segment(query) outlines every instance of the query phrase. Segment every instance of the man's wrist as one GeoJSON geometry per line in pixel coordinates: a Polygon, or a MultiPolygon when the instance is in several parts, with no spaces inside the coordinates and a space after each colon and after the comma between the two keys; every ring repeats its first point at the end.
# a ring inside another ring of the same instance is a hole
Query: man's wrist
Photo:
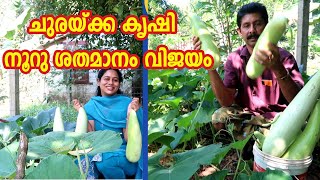
{"type": "Polygon", "coordinates": [[[277,80],[283,80],[290,76],[289,71],[282,65],[284,64],[278,64],[280,65],[276,66],[271,70],[273,71],[275,75],[277,80]]]}
{"type": "Polygon", "coordinates": [[[277,75],[279,76],[276,75],[277,80],[283,80],[287,79],[290,75],[288,70],[286,69],[285,68],[286,73],[283,75],[277,75]]]}

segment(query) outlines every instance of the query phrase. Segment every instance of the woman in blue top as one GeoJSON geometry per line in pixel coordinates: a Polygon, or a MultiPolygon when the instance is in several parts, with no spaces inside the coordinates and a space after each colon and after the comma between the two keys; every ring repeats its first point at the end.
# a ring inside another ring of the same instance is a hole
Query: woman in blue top
{"type": "MultiPolygon", "coordinates": [[[[127,142],[127,118],[130,111],[133,110],[137,111],[138,121],[139,119],[140,129],[142,129],[142,112],[138,98],[134,98],[132,99],[121,94],[120,85],[123,80],[121,72],[116,69],[102,69],[98,72],[97,85],[98,83],[97,92],[97,96],[92,97],[84,106],[86,112],[88,117],[88,131],[109,130],[121,133],[121,135],[123,142],[119,149],[111,152],[102,153],[102,155],[93,157],[91,161],[94,161],[99,172],[107,179],[141,178],[142,162],[142,157],[138,163],[132,163],[128,161],[125,154],[127,142]]],[[[76,109],[81,106],[78,100],[74,100],[74,105],[76,109]]]]}

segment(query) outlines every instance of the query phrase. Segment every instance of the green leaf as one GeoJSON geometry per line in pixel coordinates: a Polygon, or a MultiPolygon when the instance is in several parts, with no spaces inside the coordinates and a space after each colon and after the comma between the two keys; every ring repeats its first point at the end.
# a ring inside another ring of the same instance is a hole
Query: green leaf
{"type": "Polygon", "coordinates": [[[201,9],[205,7],[206,6],[207,6],[211,7],[212,5],[212,3],[208,2],[197,2],[195,8],[196,9],[201,9]]]}
{"type": "Polygon", "coordinates": [[[190,126],[191,122],[193,119],[196,113],[196,109],[195,111],[190,112],[186,114],[184,114],[177,118],[178,122],[177,123],[179,128],[182,127],[186,129],[190,126]]]}
{"type": "Polygon", "coordinates": [[[253,172],[251,177],[250,178],[250,179],[255,180],[292,180],[292,177],[286,173],[282,171],[278,170],[270,170],[268,167],[265,172],[253,172]]]}
{"type": "Polygon", "coordinates": [[[151,134],[155,132],[167,132],[166,127],[166,125],[170,122],[178,115],[178,110],[176,109],[172,109],[174,110],[170,110],[167,114],[165,114],[154,120],[149,120],[148,127],[148,134],[151,134]]]}
{"type": "Polygon", "coordinates": [[[105,131],[95,131],[83,134],[72,132],[50,132],[46,134],[41,136],[37,136],[30,139],[28,153],[28,158],[32,159],[36,159],[43,158],[56,153],[66,154],[67,152],[72,150],[76,148],[83,149],[82,145],[86,146],[83,148],[93,148],[87,155],[93,155],[104,152],[111,151],[118,149],[122,145],[122,140],[119,133],[112,131],[107,130],[105,131]]]}
{"type": "Polygon", "coordinates": [[[177,70],[171,69],[166,69],[164,70],[149,70],[148,73],[148,79],[152,79],[158,77],[165,76],[169,76],[173,74],[179,74],[181,73],[177,70]]]}
{"type": "Polygon", "coordinates": [[[9,121],[15,121],[19,124],[18,122],[23,121],[25,117],[21,115],[14,115],[16,116],[12,116],[7,119],[9,121]]]}
{"type": "Polygon", "coordinates": [[[319,23],[320,23],[320,15],[319,15],[315,17],[314,17],[310,20],[309,25],[315,25],[319,23]]]}
{"type": "Polygon", "coordinates": [[[130,10],[130,15],[133,15],[138,16],[137,12],[134,10],[130,10]]]}
{"type": "MultiPolygon", "coordinates": [[[[37,135],[32,132],[34,129],[33,127],[37,126],[32,124],[36,124],[37,123],[37,119],[36,119],[32,117],[26,117],[22,124],[23,131],[25,132],[28,138],[36,136],[37,135]]],[[[37,128],[39,128],[38,126],[37,128]]]]}
{"type": "Polygon", "coordinates": [[[155,139],[155,141],[165,145],[168,147],[170,147],[170,143],[173,141],[174,141],[175,138],[171,136],[167,135],[163,135],[159,137],[160,138],[155,139]]]}
{"type": "Polygon", "coordinates": [[[16,170],[16,163],[15,165],[17,151],[19,146],[19,142],[14,142],[12,143],[6,147],[5,147],[0,150],[0,158],[1,156],[0,165],[0,178],[7,178],[11,176],[16,170]]]}
{"type": "Polygon", "coordinates": [[[161,89],[157,91],[151,94],[152,93],[149,93],[148,98],[149,103],[151,101],[153,101],[160,99],[158,98],[166,94],[166,90],[165,89],[161,89]]]}
{"type": "MultiPolygon", "coordinates": [[[[41,136],[37,136],[29,139],[29,141],[27,157],[31,159],[37,159],[44,158],[56,153],[61,153],[65,154],[69,151],[73,149],[75,147],[76,143],[75,139],[66,135],[66,132],[50,132],[46,134],[41,136]]],[[[72,132],[67,132],[70,133],[72,132]]]]}
{"type": "Polygon", "coordinates": [[[123,19],[125,18],[121,16],[123,16],[123,10],[124,8],[123,4],[120,4],[118,7],[118,18],[123,19]]]}
{"type": "Polygon", "coordinates": [[[165,145],[164,145],[159,149],[157,150],[159,151],[155,152],[157,153],[152,156],[151,157],[155,156],[159,154],[163,154],[167,152],[167,151],[171,149],[167,146],[165,145]]]}
{"type": "Polygon", "coordinates": [[[214,161],[214,162],[218,162],[224,158],[225,154],[229,151],[229,147],[222,147],[221,144],[214,144],[196,149],[185,152],[172,155],[173,161],[166,166],[164,164],[160,165],[160,160],[163,156],[162,154],[158,154],[151,157],[148,162],[148,178],[153,180],[172,179],[189,179],[200,167],[200,165],[207,165],[214,161]]]}
{"type": "Polygon", "coordinates": [[[0,142],[9,143],[10,140],[19,132],[20,128],[16,122],[15,121],[11,121],[11,122],[4,123],[0,123],[0,142]]]}
{"type": "Polygon", "coordinates": [[[179,144],[182,137],[186,134],[187,134],[187,131],[182,128],[180,128],[176,131],[178,132],[172,132],[168,134],[173,137],[174,137],[174,141],[171,142],[169,148],[170,146],[172,150],[173,149],[176,148],[179,144]]]}
{"type": "Polygon", "coordinates": [[[5,33],[4,37],[10,40],[12,40],[14,36],[17,29],[19,30],[20,29],[25,25],[30,18],[31,16],[31,7],[30,9],[29,7],[25,9],[23,13],[16,18],[9,28],[5,33]]]}
{"type": "Polygon", "coordinates": [[[31,8],[29,7],[27,8],[26,8],[22,14],[18,16],[20,17],[17,18],[17,25],[18,29],[20,29],[27,23],[31,16],[31,8]]]}
{"type": "Polygon", "coordinates": [[[239,173],[236,179],[239,180],[250,180],[250,175],[242,173],[239,173]]]}
{"type": "Polygon", "coordinates": [[[253,134],[251,134],[247,136],[246,139],[232,143],[233,144],[230,144],[231,147],[239,150],[242,150],[247,143],[250,139],[252,135],[253,134]]]}
{"type": "Polygon", "coordinates": [[[175,138],[169,135],[165,135],[165,133],[167,133],[166,125],[175,118],[178,114],[178,110],[176,109],[173,110],[171,110],[166,114],[164,115],[155,120],[149,120],[148,129],[148,142],[149,144],[153,142],[154,141],[170,146],[170,144],[174,139],[175,138]]]}
{"type": "Polygon", "coordinates": [[[198,133],[195,129],[192,129],[190,130],[185,134],[184,135],[181,139],[180,142],[183,143],[181,142],[186,142],[191,140],[191,138],[196,137],[198,133]]]}
{"type": "Polygon", "coordinates": [[[4,36],[6,38],[10,40],[13,40],[13,38],[15,34],[15,30],[10,30],[9,32],[8,30],[4,36]]]}
{"type": "Polygon", "coordinates": [[[47,110],[49,111],[44,110],[39,113],[34,117],[26,117],[22,123],[23,130],[26,134],[28,138],[44,134],[44,132],[43,130],[47,128],[48,123],[52,120],[54,116],[53,115],[54,111],[52,111],[52,109],[47,110]]]}
{"type": "Polygon", "coordinates": [[[178,82],[179,78],[177,77],[170,77],[172,76],[168,77],[168,84],[169,84],[173,87],[177,86],[177,85],[179,81],[178,82]]]}
{"type": "Polygon", "coordinates": [[[203,124],[211,122],[211,114],[209,114],[206,110],[205,112],[204,108],[200,107],[199,111],[198,112],[194,118],[193,123],[194,124],[196,123],[203,124]]]}
{"type": "Polygon", "coordinates": [[[194,90],[194,87],[186,85],[184,86],[177,91],[175,95],[177,97],[183,97],[181,98],[188,100],[186,99],[191,99],[193,95],[192,91],[194,90]]]}
{"type": "Polygon", "coordinates": [[[165,104],[169,105],[173,108],[178,108],[180,101],[181,103],[182,97],[170,97],[164,100],[156,101],[155,103],[161,104],[165,104]]]}
{"type": "Polygon", "coordinates": [[[188,77],[186,82],[184,82],[184,85],[187,85],[195,88],[198,84],[200,80],[201,81],[203,78],[204,77],[197,76],[193,77],[192,75],[189,79],[188,77]]]}
{"type": "Polygon", "coordinates": [[[27,117],[23,122],[22,126],[24,131],[28,137],[34,137],[34,136],[43,134],[43,130],[45,126],[47,126],[51,119],[50,115],[48,111],[42,111],[35,117],[27,117]]]}
{"type": "Polygon", "coordinates": [[[25,177],[28,179],[80,179],[81,175],[80,171],[78,167],[70,156],[66,155],[56,154],[54,154],[42,160],[36,168],[25,177]]]}
{"type": "Polygon", "coordinates": [[[33,133],[37,135],[41,135],[44,134],[44,130],[48,127],[45,126],[43,126],[39,128],[31,131],[33,133]]]}
{"type": "MultiPolygon", "coordinates": [[[[119,133],[109,130],[106,130],[102,131],[95,131],[84,134],[81,137],[81,141],[91,142],[90,143],[92,144],[88,146],[93,148],[94,149],[87,154],[89,155],[94,155],[98,153],[101,153],[115,150],[119,148],[121,148],[120,147],[122,143],[122,139],[119,133]]],[[[79,149],[82,149],[80,146],[79,149]]]]}
{"type": "Polygon", "coordinates": [[[160,132],[156,132],[148,134],[148,144],[150,144],[157,139],[162,136],[167,132],[163,131],[158,131],[160,132]]]}
{"type": "Polygon", "coordinates": [[[25,117],[21,115],[16,115],[14,116],[13,116],[7,119],[9,121],[15,121],[16,122],[18,126],[22,126],[23,124],[23,120],[24,122],[25,117]]]}
{"type": "Polygon", "coordinates": [[[223,180],[225,179],[227,175],[229,170],[223,169],[225,170],[221,170],[213,173],[212,175],[203,177],[202,180],[223,180]]]}
{"type": "MultiPolygon", "coordinates": [[[[319,10],[320,8],[320,3],[310,3],[310,11],[308,12],[313,12],[319,10]]],[[[316,14],[315,12],[314,14],[316,14]]]]}
{"type": "Polygon", "coordinates": [[[209,102],[213,102],[213,101],[215,97],[215,96],[212,90],[210,86],[209,85],[210,88],[207,88],[207,90],[205,94],[204,100],[209,102]]]}
{"type": "Polygon", "coordinates": [[[164,120],[167,124],[175,119],[179,114],[179,113],[178,109],[175,109],[171,110],[165,115],[160,118],[163,118],[164,120]]]}
{"type": "Polygon", "coordinates": [[[158,119],[150,121],[148,124],[148,136],[154,133],[159,132],[166,132],[165,127],[166,121],[164,119],[160,118],[158,118],[158,119]]]}
{"type": "Polygon", "coordinates": [[[196,99],[201,100],[204,93],[201,91],[195,91],[191,92],[193,93],[196,99]]]}

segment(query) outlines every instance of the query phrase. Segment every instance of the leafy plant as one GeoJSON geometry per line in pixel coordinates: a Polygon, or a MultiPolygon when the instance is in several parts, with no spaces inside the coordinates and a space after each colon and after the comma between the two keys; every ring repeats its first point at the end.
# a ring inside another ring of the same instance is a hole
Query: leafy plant
{"type": "Polygon", "coordinates": [[[74,161],[76,159],[73,155],[83,152],[82,150],[87,149],[85,154],[93,156],[98,153],[115,150],[119,148],[122,143],[120,134],[112,131],[98,131],[81,134],[74,132],[51,132],[44,134],[44,129],[51,128],[49,123],[54,115],[54,108],[48,111],[41,111],[36,117],[29,117],[17,116],[7,119],[10,121],[6,123],[0,123],[0,138],[2,145],[1,144],[0,154],[2,158],[0,164],[0,178],[11,178],[15,176],[17,154],[19,143],[17,142],[20,129],[21,129],[27,134],[29,139],[27,157],[27,178],[41,177],[46,178],[79,178],[80,176],[80,172],[74,161]],[[61,164],[60,168],[53,167],[57,164],[61,164]],[[72,155],[66,155],[73,150],[76,153],[69,153],[72,155]],[[47,169],[54,169],[48,173],[47,169]],[[53,173],[57,171],[60,173],[53,173]],[[73,173],[70,173],[71,169],[73,173]]]}
{"type": "Polygon", "coordinates": [[[12,176],[16,169],[16,165],[15,162],[17,155],[16,153],[19,145],[19,143],[15,141],[16,142],[13,142],[7,146],[6,146],[1,149],[0,150],[1,161],[0,162],[0,176],[1,178],[5,178],[12,177],[12,176]]]}
{"type": "MultiPolygon", "coordinates": [[[[217,166],[221,162],[225,156],[232,148],[240,151],[241,152],[250,138],[252,136],[248,136],[246,139],[232,143],[223,147],[221,143],[217,144],[213,144],[179,153],[172,154],[168,153],[162,154],[163,153],[158,153],[149,158],[148,165],[148,171],[150,179],[174,179],[178,178],[185,179],[190,179],[194,174],[200,167],[200,165],[207,165],[212,164],[217,166]]],[[[240,165],[241,159],[240,152],[239,155],[238,168],[240,165]]],[[[221,176],[218,172],[216,175],[221,176]]],[[[215,177],[215,173],[213,174],[215,177]]]]}
{"type": "Polygon", "coordinates": [[[151,157],[148,161],[148,167],[149,179],[189,179],[194,173],[196,171],[200,168],[200,165],[210,164],[213,162],[218,163],[222,160],[225,155],[229,150],[229,147],[224,147],[220,144],[213,144],[208,146],[192,150],[185,152],[174,154],[162,155],[164,154],[158,154],[151,157]]]}

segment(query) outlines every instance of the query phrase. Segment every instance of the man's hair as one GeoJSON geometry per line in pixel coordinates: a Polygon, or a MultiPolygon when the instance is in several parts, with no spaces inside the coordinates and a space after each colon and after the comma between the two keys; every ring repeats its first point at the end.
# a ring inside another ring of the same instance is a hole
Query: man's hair
{"type": "Polygon", "coordinates": [[[266,8],[263,4],[256,2],[252,2],[250,3],[245,5],[241,7],[239,11],[238,10],[237,19],[237,24],[240,29],[241,26],[241,22],[244,15],[254,13],[259,13],[267,25],[268,21],[268,14],[266,8]]]}

